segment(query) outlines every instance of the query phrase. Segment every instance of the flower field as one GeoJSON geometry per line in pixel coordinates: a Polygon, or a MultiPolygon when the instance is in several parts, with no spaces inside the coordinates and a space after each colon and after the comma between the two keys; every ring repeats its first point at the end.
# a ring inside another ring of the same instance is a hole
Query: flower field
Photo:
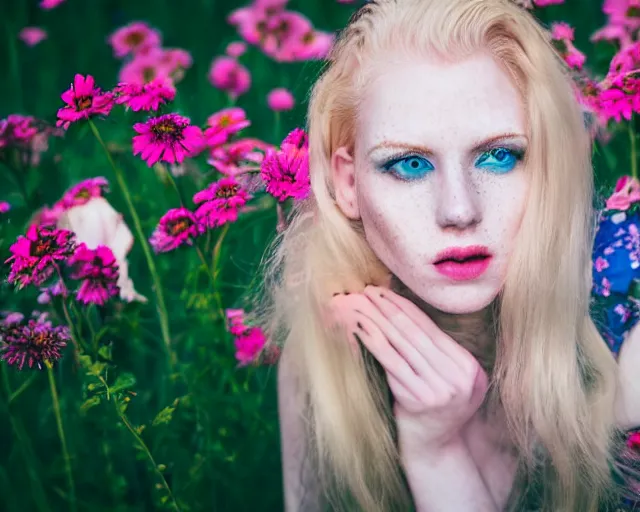
{"type": "MultiPolygon", "coordinates": [[[[308,94],[335,35],[362,2],[327,0],[182,0],[22,0],[1,3],[0,88],[0,367],[0,509],[10,512],[104,511],[129,512],[146,510],[201,511],[283,510],[275,368],[279,351],[251,321],[247,293],[260,285],[258,266],[269,241],[286,226],[291,204],[311,197],[305,115],[308,94]]],[[[629,0],[540,0],[524,4],[549,27],[551,40],[576,76],[576,90],[593,133],[595,170],[600,198],[624,174],[608,207],[624,211],[640,198],[637,170],[636,114],[640,111],[640,42],[640,2],[629,0]]]]}

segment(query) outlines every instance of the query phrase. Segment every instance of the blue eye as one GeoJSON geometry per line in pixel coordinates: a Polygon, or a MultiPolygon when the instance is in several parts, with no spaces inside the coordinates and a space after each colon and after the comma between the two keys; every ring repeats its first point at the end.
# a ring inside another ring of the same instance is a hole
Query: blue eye
{"type": "Polygon", "coordinates": [[[503,147],[498,147],[489,150],[483,153],[476,162],[476,166],[487,169],[499,173],[505,173],[511,171],[523,157],[523,152],[510,149],[503,147]]]}
{"type": "Polygon", "coordinates": [[[429,161],[422,157],[417,155],[409,155],[402,157],[393,159],[381,166],[383,170],[391,172],[400,178],[406,180],[414,180],[419,179],[429,172],[433,171],[434,167],[429,161]]]}

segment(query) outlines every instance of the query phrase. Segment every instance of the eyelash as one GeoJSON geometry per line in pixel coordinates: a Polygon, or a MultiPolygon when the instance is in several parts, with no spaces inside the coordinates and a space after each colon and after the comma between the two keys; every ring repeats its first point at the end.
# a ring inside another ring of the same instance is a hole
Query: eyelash
{"type": "MultiPolygon", "coordinates": [[[[384,172],[388,172],[400,179],[404,181],[413,181],[419,179],[426,174],[434,171],[433,166],[424,156],[419,153],[413,152],[406,152],[395,156],[378,166],[380,171],[384,172]],[[412,158],[418,158],[430,163],[431,168],[412,177],[408,176],[407,174],[392,170],[395,165],[412,158]]],[[[496,174],[505,174],[513,170],[524,158],[525,154],[525,150],[519,147],[499,146],[495,146],[484,150],[476,161],[476,165],[478,165],[478,161],[482,158],[486,159],[491,157],[491,153],[496,152],[500,150],[505,151],[514,159],[513,166],[507,169],[495,170],[496,174]]]]}

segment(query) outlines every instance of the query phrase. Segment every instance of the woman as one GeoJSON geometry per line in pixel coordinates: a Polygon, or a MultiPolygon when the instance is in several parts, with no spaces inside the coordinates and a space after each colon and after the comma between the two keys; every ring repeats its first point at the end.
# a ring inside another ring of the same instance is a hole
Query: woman
{"type": "Polygon", "coordinates": [[[527,11],[505,0],[376,0],[359,9],[334,45],[327,68],[313,88],[308,118],[312,199],[298,205],[289,228],[280,237],[265,264],[267,301],[261,310],[270,339],[285,343],[278,374],[286,509],[291,510],[500,510],[613,510],[622,503],[620,494],[633,496],[633,482],[618,470],[624,432],[640,423],[640,390],[630,387],[634,365],[640,362],[640,334],[629,333],[617,362],[590,317],[593,182],[588,134],[567,73],[547,37],[527,11]]]}

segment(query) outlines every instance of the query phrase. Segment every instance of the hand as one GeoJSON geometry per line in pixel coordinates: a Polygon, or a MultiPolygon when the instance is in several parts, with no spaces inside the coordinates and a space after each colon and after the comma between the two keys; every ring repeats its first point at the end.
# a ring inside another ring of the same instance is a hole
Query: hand
{"type": "Polygon", "coordinates": [[[384,368],[390,388],[395,398],[394,411],[398,427],[401,449],[436,449],[459,437],[461,427],[467,423],[483,402],[488,386],[488,377],[476,359],[453,339],[440,330],[434,322],[412,302],[385,288],[367,286],[362,294],[337,295],[332,300],[331,309],[345,327],[352,343],[357,344],[359,339],[384,368]]]}

